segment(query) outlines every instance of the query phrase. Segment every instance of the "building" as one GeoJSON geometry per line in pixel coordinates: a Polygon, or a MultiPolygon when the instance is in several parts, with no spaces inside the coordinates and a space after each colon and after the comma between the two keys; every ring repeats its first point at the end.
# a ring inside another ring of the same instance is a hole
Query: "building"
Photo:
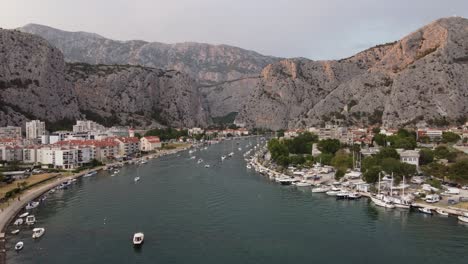
{"type": "Polygon", "coordinates": [[[79,120],[75,123],[77,124],[73,126],[73,131],[74,133],[87,132],[92,132],[105,131],[105,127],[93,121],[85,120],[79,120]]]}
{"type": "Polygon", "coordinates": [[[91,162],[92,158],[92,152],[91,148],[87,147],[75,146],[64,146],[52,145],[47,147],[43,147],[37,150],[37,162],[45,165],[49,165],[55,168],[64,169],[69,170],[78,168],[83,166],[91,162]]]}
{"type": "Polygon", "coordinates": [[[203,134],[204,132],[204,130],[200,128],[196,127],[192,128],[188,130],[188,135],[190,136],[203,134]]]}
{"type": "Polygon", "coordinates": [[[21,127],[9,126],[5,127],[0,127],[0,139],[3,138],[13,138],[17,139],[22,138],[22,132],[21,127]]]}
{"type": "Polygon", "coordinates": [[[23,159],[22,148],[18,146],[10,146],[2,145],[4,146],[0,146],[0,160],[9,162],[14,161],[22,161],[23,159]]]}
{"type": "Polygon", "coordinates": [[[159,137],[155,136],[145,136],[147,137],[142,137],[140,140],[140,150],[143,151],[150,152],[148,151],[153,151],[162,147],[162,145],[159,137]]]}
{"type": "Polygon", "coordinates": [[[443,132],[442,130],[436,129],[427,129],[425,135],[430,138],[431,141],[437,141],[441,140],[443,132]]]}
{"type": "Polygon", "coordinates": [[[419,168],[419,161],[420,155],[418,150],[407,150],[397,149],[398,154],[399,152],[400,157],[400,161],[403,162],[414,165],[417,167],[415,168],[419,168]]]}
{"type": "Polygon", "coordinates": [[[39,139],[44,135],[46,135],[46,131],[45,122],[43,122],[39,120],[33,120],[29,122],[26,122],[26,138],[29,139],[39,139]]]}
{"type": "Polygon", "coordinates": [[[115,140],[119,145],[118,157],[125,157],[134,156],[139,153],[140,149],[140,140],[136,137],[118,137],[114,138],[108,138],[111,140],[115,140]]]}

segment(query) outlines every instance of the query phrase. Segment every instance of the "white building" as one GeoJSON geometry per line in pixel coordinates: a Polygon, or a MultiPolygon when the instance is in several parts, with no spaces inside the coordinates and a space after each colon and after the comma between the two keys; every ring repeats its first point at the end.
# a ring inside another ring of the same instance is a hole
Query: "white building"
{"type": "Polygon", "coordinates": [[[76,125],[73,126],[73,132],[75,133],[86,132],[90,132],[105,131],[105,127],[93,121],[85,120],[78,120],[76,124],[76,125]]]}
{"type": "Polygon", "coordinates": [[[397,149],[398,154],[399,152],[400,157],[400,161],[403,162],[414,165],[417,167],[415,168],[419,168],[419,161],[420,155],[418,150],[407,150],[397,149]]]}
{"type": "Polygon", "coordinates": [[[42,137],[43,135],[47,135],[46,134],[45,122],[43,122],[39,120],[33,120],[29,122],[26,122],[26,138],[29,139],[38,139],[42,137]]]}
{"type": "Polygon", "coordinates": [[[59,147],[57,146],[51,146],[49,147],[44,147],[37,150],[37,162],[38,162],[44,165],[51,165],[55,168],[66,169],[75,169],[84,165],[91,162],[92,158],[92,152],[91,148],[87,147],[69,146],[70,147],[64,146],[59,147]]]}
{"type": "Polygon", "coordinates": [[[9,126],[5,127],[0,127],[0,138],[22,138],[21,127],[9,126]]]}
{"type": "Polygon", "coordinates": [[[190,136],[202,134],[204,133],[204,130],[200,128],[196,127],[192,128],[188,130],[188,135],[190,136]]]}
{"type": "Polygon", "coordinates": [[[4,146],[0,146],[0,160],[7,161],[7,162],[16,161],[22,161],[23,157],[22,152],[22,148],[17,146],[8,146],[2,145],[4,146]]]}
{"type": "Polygon", "coordinates": [[[143,151],[153,151],[162,147],[162,145],[159,137],[155,136],[145,136],[147,137],[142,137],[140,140],[140,150],[143,151]]]}

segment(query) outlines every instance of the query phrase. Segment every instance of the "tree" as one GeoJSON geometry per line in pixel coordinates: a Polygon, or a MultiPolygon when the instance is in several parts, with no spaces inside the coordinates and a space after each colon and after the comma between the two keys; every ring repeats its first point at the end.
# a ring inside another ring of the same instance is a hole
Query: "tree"
{"type": "Polygon", "coordinates": [[[294,165],[301,165],[305,163],[306,162],[306,158],[305,160],[304,156],[300,155],[293,155],[289,157],[290,163],[294,165]]]}
{"type": "Polygon", "coordinates": [[[379,175],[381,171],[381,168],[378,166],[373,166],[367,170],[363,175],[364,180],[368,183],[375,183],[378,181],[379,175]]]}
{"type": "Polygon", "coordinates": [[[468,159],[465,159],[458,161],[454,164],[450,166],[449,171],[449,177],[452,179],[464,180],[468,180],[468,159]]]}
{"type": "Polygon", "coordinates": [[[422,171],[427,174],[427,175],[432,176],[439,178],[443,178],[448,174],[448,170],[449,168],[443,164],[435,162],[431,162],[433,163],[430,163],[421,167],[422,171]]]}
{"type": "Polygon", "coordinates": [[[0,182],[4,180],[4,176],[2,172],[0,170],[0,182]]]}
{"type": "Polygon", "coordinates": [[[281,166],[286,167],[290,164],[290,160],[288,156],[282,155],[276,158],[276,160],[277,164],[281,166]]]}
{"type": "Polygon", "coordinates": [[[288,157],[289,155],[289,153],[288,148],[277,139],[271,139],[268,143],[268,150],[270,151],[272,159],[275,161],[277,161],[280,156],[288,157]]]}
{"type": "Polygon", "coordinates": [[[459,141],[461,139],[459,135],[449,131],[450,132],[443,132],[442,137],[442,142],[447,143],[455,143],[459,141]]]}
{"type": "Polygon", "coordinates": [[[350,155],[344,150],[338,150],[335,155],[332,159],[331,162],[332,166],[336,168],[334,169],[345,171],[349,168],[352,168],[353,164],[353,161],[351,155],[350,155]]]}
{"type": "Polygon", "coordinates": [[[372,130],[373,133],[375,134],[379,134],[381,130],[379,127],[374,127],[372,130]]]}
{"type": "Polygon", "coordinates": [[[375,143],[376,143],[380,146],[386,146],[386,144],[387,136],[383,134],[376,134],[373,139],[375,143]]]}
{"type": "Polygon", "coordinates": [[[284,137],[284,134],[285,130],[281,129],[282,130],[278,130],[277,133],[277,137],[284,137]]]}
{"type": "Polygon", "coordinates": [[[385,147],[381,149],[380,150],[376,155],[376,159],[377,158],[381,160],[385,158],[391,158],[398,159],[399,161],[400,157],[399,154],[397,152],[394,148],[389,147],[385,147]]]}
{"type": "Polygon", "coordinates": [[[445,146],[439,146],[435,148],[434,152],[434,156],[439,159],[443,159],[447,158],[450,154],[450,150],[445,146]]]}
{"type": "Polygon", "coordinates": [[[343,176],[344,178],[345,172],[345,171],[341,169],[337,169],[339,170],[336,170],[335,175],[335,179],[338,180],[340,180],[343,176]]]}
{"type": "Polygon", "coordinates": [[[321,152],[326,153],[334,154],[339,150],[341,145],[339,140],[335,139],[326,139],[318,142],[318,147],[321,152]]]}
{"type": "Polygon", "coordinates": [[[320,162],[325,165],[331,165],[331,161],[333,158],[333,154],[329,153],[321,153],[315,160],[320,162]]]}
{"type": "Polygon", "coordinates": [[[434,158],[434,153],[431,149],[423,148],[425,149],[421,149],[419,153],[420,154],[419,163],[421,165],[425,165],[430,163],[433,162],[434,158]]]}

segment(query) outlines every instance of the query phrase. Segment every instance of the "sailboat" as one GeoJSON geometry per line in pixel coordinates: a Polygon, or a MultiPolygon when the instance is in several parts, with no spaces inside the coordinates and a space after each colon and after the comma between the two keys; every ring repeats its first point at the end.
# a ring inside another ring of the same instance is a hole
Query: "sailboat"
{"type": "MultiPolygon", "coordinates": [[[[411,204],[411,200],[406,198],[409,198],[405,196],[405,178],[403,175],[403,184],[402,195],[399,197],[392,197],[393,205],[394,203],[395,207],[405,209],[410,209],[411,204]]],[[[392,187],[393,185],[393,173],[392,175],[392,187]]]]}
{"type": "Polygon", "coordinates": [[[396,207],[395,206],[391,200],[392,199],[387,199],[389,198],[382,194],[381,193],[381,177],[379,172],[378,190],[378,194],[370,197],[373,203],[379,206],[392,209],[396,207]]]}

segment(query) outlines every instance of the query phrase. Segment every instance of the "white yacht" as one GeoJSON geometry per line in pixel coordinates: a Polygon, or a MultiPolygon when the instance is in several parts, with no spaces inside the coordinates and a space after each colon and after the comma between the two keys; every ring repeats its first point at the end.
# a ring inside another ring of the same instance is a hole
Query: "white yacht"
{"type": "Polygon", "coordinates": [[[35,201],[28,203],[25,208],[27,210],[31,210],[39,206],[39,202],[35,201]]]}
{"type": "Polygon", "coordinates": [[[440,215],[445,216],[449,216],[449,213],[441,209],[436,209],[435,211],[440,215]]]}
{"type": "Polygon", "coordinates": [[[17,229],[10,232],[12,233],[10,234],[14,235],[18,234],[20,231],[21,230],[17,229]]]}
{"type": "Polygon", "coordinates": [[[134,178],[134,182],[138,182],[140,179],[140,177],[138,176],[134,178]]]}
{"type": "Polygon", "coordinates": [[[340,189],[336,187],[332,187],[329,191],[326,191],[326,194],[332,196],[336,196],[340,191],[341,193],[341,189],[340,189]]]}
{"type": "Polygon", "coordinates": [[[207,164],[203,167],[208,168],[210,168],[210,166],[211,165],[207,164]]]}
{"type": "Polygon", "coordinates": [[[133,237],[133,245],[138,246],[142,244],[143,244],[144,240],[144,233],[140,232],[139,233],[135,233],[133,237]]]}
{"type": "Polygon", "coordinates": [[[97,174],[97,171],[93,171],[91,172],[87,173],[82,177],[90,177],[97,174]]]}
{"type": "Polygon", "coordinates": [[[188,159],[192,160],[196,159],[196,156],[192,156],[188,159]]]}
{"type": "Polygon", "coordinates": [[[391,197],[388,197],[380,193],[380,179],[381,181],[380,174],[379,173],[378,190],[378,194],[370,197],[372,202],[376,205],[379,206],[386,208],[392,209],[396,207],[393,203],[391,197]]]}
{"type": "Polygon", "coordinates": [[[458,216],[458,220],[459,220],[463,222],[468,223],[468,217],[464,216],[458,216]]]}
{"type": "Polygon", "coordinates": [[[300,181],[293,184],[297,187],[308,187],[312,185],[311,183],[303,180],[304,181],[300,181]]]}
{"type": "Polygon", "coordinates": [[[18,226],[23,224],[23,222],[24,222],[22,218],[18,218],[14,223],[14,225],[18,226]]]}
{"type": "Polygon", "coordinates": [[[32,238],[39,238],[44,235],[45,231],[45,228],[34,228],[33,231],[32,238]]]}
{"type": "Polygon", "coordinates": [[[249,164],[247,164],[246,167],[248,169],[252,169],[252,166],[249,164]]]}
{"type": "Polygon", "coordinates": [[[23,218],[29,215],[29,212],[26,212],[20,215],[18,216],[21,218],[23,218]]]}
{"type": "Polygon", "coordinates": [[[197,162],[197,164],[199,164],[203,162],[203,159],[199,159],[197,162]]]}
{"type": "Polygon", "coordinates": [[[423,207],[419,208],[418,207],[419,212],[426,214],[430,214],[431,215],[433,214],[431,209],[423,207]]]}
{"type": "Polygon", "coordinates": [[[221,158],[222,161],[226,159],[226,156],[224,154],[221,158]]]}
{"type": "Polygon", "coordinates": [[[312,193],[324,193],[330,191],[330,188],[326,186],[318,186],[311,189],[312,193]]]}
{"type": "Polygon", "coordinates": [[[27,225],[31,225],[35,224],[36,220],[34,215],[31,215],[27,216],[25,221],[27,225]]]}
{"type": "Polygon", "coordinates": [[[360,198],[362,197],[360,193],[356,192],[352,192],[351,194],[350,192],[347,198],[351,200],[361,199],[360,198]]]}
{"type": "Polygon", "coordinates": [[[232,152],[227,155],[230,157],[232,157],[234,154],[234,152],[232,152]]]}
{"type": "Polygon", "coordinates": [[[21,241],[17,243],[16,242],[15,249],[17,251],[18,251],[22,249],[23,249],[24,245],[25,244],[21,241]]]}
{"type": "Polygon", "coordinates": [[[350,193],[347,191],[341,191],[336,194],[336,199],[347,199],[350,193]]]}

